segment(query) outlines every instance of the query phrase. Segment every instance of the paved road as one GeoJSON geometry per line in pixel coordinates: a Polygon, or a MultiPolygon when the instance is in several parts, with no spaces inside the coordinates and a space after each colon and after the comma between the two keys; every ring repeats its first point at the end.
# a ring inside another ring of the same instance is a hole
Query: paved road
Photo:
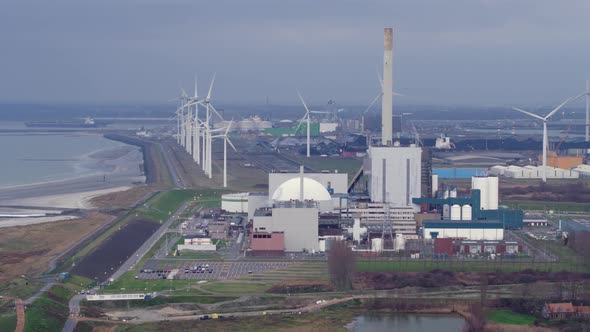
{"type": "Polygon", "coordinates": [[[44,286],[36,293],[25,301],[26,304],[30,304],[32,303],[45,292],[51,288],[54,284],[54,282],[49,282],[51,283],[48,283],[44,286]]]}
{"type": "Polygon", "coordinates": [[[182,181],[181,177],[178,174],[178,172],[173,162],[172,163],[173,157],[169,149],[161,144],[162,143],[158,143],[158,146],[164,157],[165,162],[169,171],[169,173],[172,178],[174,185],[178,188],[184,188],[186,187],[182,181]]]}
{"type": "MultiPolygon", "coordinates": [[[[185,210],[189,202],[186,202],[178,209],[170,217],[152,236],[145,241],[141,247],[134,252],[109,278],[116,280],[129,270],[139,261],[140,261],[149,250],[166,232],[175,219],[179,217],[180,213],[185,210]]],[[[77,322],[77,318],[80,311],[80,301],[84,299],[86,296],[78,294],[73,297],[69,302],[70,316],[66,322],[62,332],[73,332],[77,322]]]]}

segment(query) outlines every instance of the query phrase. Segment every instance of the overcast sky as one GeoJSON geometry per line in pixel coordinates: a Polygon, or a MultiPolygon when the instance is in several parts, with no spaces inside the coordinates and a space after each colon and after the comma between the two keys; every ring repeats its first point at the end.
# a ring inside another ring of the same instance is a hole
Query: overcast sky
{"type": "Polygon", "coordinates": [[[568,96],[581,92],[590,73],[590,0],[559,1],[549,0],[464,0],[360,1],[312,0],[285,1],[273,0],[197,1],[153,0],[48,1],[2,0],[0,15],[0,101],[51,102],[165,102],[176,95],[180,87],[192,88],[194,75],[198,73],[200,93],[204,95],[213,72],[218,72],[213,97],[220,103],[263,103],[268,95],[271,103],[297,103],[297,89],[312,102],[318,103],[332,99],[342,103],[367,104],[380,89],[375,70],[381,71],[384,27],[394,27],[394,89],[407,96],[394,99],[394,103],[421,104],[437,104],[502,105],[507,103],[528,104],[557,104],[568,96]]]}

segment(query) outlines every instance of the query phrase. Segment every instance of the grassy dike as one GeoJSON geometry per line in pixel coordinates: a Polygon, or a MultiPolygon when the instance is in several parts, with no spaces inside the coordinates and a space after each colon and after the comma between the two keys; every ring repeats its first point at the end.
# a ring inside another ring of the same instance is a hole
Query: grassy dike
{"type": "Polygon", "coordinates": [[[69,315],[69,308],[68,304],[71,297],[78,293],[93,282],[88,279],[76,276],[64,283],[56,284],[31,304],[25,312],[25,332],[42,331],[61,331],[69,315]]]}

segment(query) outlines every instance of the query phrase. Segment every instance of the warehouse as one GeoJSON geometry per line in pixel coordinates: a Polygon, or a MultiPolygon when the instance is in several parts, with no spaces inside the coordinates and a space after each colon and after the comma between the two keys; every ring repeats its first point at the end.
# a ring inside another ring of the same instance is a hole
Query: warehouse
{"type": "Polygon", "coordinates": [[[438,255],[444,254],[450,256],[458,254],[482,254],[486,253],[501,254],[516,254],[522,252],[523,247],[516,242],[512,241],[489,241],[481,240],[477,241],[471,240],[464,240],[449,238],[438,238],[434,240],[434,253],[438,255]]]}
{"type": "Polygon", "coordinates": [[[466,239],[473,240],[503,240],[504,236],[504,226],[501,222],[495,221],[479,221],[475,222],[471,221],[423,221],[423,236],[425,239],[444,238],[466,239]]]}

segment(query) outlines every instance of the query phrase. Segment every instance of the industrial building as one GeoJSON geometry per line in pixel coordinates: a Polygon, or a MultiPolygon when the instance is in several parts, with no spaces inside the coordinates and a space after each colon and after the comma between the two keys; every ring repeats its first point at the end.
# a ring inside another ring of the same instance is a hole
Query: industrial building
{"type": "Polygon", "coordinates": [[[251,249],[250,256],[283,256],[285,252],[285,239],[284,232],[254,232],[252,235],[251,245],[251,249]]]}
{"type": "Polygon", "coordinates": [[[521,179],[521,178],[532,179],[542,179],[543,175],[543,169],[545,170],[546,178],[561,179],[575,179],[580,177],[579,172],[574,169],[567,169],[555,168],[548,165],[545,169],[543,166],[526,166],[522,167],[513,165],[505,166],[498,165],[490,168],[489,173],[490,175],[521,179]]]}
{"type": "Polygon", "coordinates": [[[501,222],[493,221],[423,221],[423,235],[424,239],[448,238],[476,240],[504,240],[504,226],[501,222]]]}
{"type": "Polygon", "coordinates": [[[433,209],[441,213],[443,219],[451,221],[471,221],[475,223],[482,221],[494,221],[502,224],[504,229],[520,229],[523,225],[523,214],[522,210],[499,209],[498,204],[498,179],[494,177],[472,177],[472,188],[470,197],[459,197],[451,190],[439,190],[435,198],[414,198],[413,203],[421,205],[422,212],[427,212],[433,209]]]}
{"type": "Polygon", "coordinates": [[[294,201],[289,204],[282,204],[278,207],[258,210],[255,214],[253,221],[253,234],[258,234],[280,232],[284,232],[284,250],[287,252],[300,252],[304,251],[311,252],[315,252],[319,251],[318,235],[319,217],[319,212],[317,205],[314,201],[294,201]]]}
{"type": "Polygon", "coordinates": [[[579,175],[579,177],[586,178],[590,178],[590,165],[583,164],[574,168],[573,171],[578,173],[579,175]]]}
{"type": "Polygon", "coordinates": [[[248,205],[250,193],[232,193],[230,194],[225,194],[221,196],[221,209],[227,212],[234,213],[248,213],[248,205]]]}
{"type": "Polygon", "coordinates": [[[451,256],[459,254],[481,254],[485,253],[494,254],[517,254],[522,252],[523,246],[513,241],[490,241],[482,240],[478,241],[472,240],[465,240],[449,238],[436,238],[434,241],[434,253],[437,255],[444,255],[451,256]]]}
{"type": "Polygon", "coordinates": [[[370,146],[368,153],[368,158],[365,159],[363,167],[364,173],[368,178],[368,189],[371,201],[375,202],[388,203],[395,207],[412,207],[418,212],[418,205],[413,204],[412,198],[417,197],[421,197],[421,179],[422,167],[421,163],[422,151],[420,147],[382,146],[370,146]]]}
{"type": "Polygon", "coordinates": [[[409,238],[416,237],[416,226],[415,213],[413,207],[393,207],[388,204],[368,202],[351,202],[348,208],[347,215],[360,221],[360,226],[367,227],[374,229],[380,229],[384,226],[392,229],[395,234],[403,234],[409,238]]]}

